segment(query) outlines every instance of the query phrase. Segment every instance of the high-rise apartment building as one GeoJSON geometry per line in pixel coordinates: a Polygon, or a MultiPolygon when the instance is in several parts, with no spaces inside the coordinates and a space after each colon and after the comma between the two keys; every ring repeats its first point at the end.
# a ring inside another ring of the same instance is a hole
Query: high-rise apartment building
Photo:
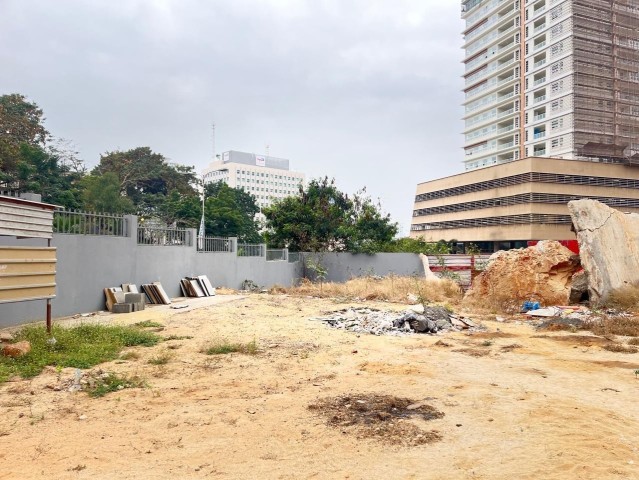
{"type": "Polygon", "coordinates": [[[462,17],[466,23],[464,35],[465,61],[465,170],[489,166],[527,157],[545,157],[622,162],[639,156],[639,0],[463,0],[462,17]]]}
{"type": "Polygon", "coordinates": [[[237,151],[227,151],[222,154],[220,159],[214,162],[203,172],[204,183],[222,181],[234,188],[239,188],[254,196],[257,204],[260,208],[270,206],[274,200],[297,194],[299,190],[299,186],[304,184],[305,174],[290,170],[289,160],[269,156],[237,151]]]}
{"type": "Polygon", "coordinates": [[[485,250],[523,246],[529,241],[545,239],[574,240],[566,204],[573,199],[594,198],[624,211],[639,212],[639,26],[639,0],[462,0],[462,17],[466,23],[464,34],[465,173],[420,183],[417,187],[410,235],[431,241],[456,239],[464,243],[475,243],[485,250]]]}

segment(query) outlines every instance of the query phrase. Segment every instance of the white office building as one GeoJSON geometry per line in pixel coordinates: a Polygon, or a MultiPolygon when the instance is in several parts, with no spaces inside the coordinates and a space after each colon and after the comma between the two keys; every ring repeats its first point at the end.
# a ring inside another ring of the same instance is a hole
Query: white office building
{"type": "Polygon", "coordinates": [[[270,206],[274,200],[298,194],[300,185],[304,185],[306,175],[290,170],[289,160],[264,155],[235,151],[227,151],[222,154],[219,160],[214,162],[203,172],[204,182],[216,182],[221,181],[234,188],[239,188],[254,196],[260,208],[270,206]]]}
{"type": "Polygon", "coordinates": [[[620,163],[639,160],[639,0],[462,0],[462,17],[467,24],[464,32],[465,66],[465,130],[465,169],[469,170],[499,164],[526,157],[547,157],[620,163]]]}

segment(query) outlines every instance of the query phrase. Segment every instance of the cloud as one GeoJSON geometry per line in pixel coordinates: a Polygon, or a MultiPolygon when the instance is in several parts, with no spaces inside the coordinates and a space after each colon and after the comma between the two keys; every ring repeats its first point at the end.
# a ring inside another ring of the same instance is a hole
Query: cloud
{"type": "Polygon", "coordinates": [[[146,145],[178,162],[204,168],[211,158],[211,123],[216,121],[218,151],[231,149],[262,152],[268,143],[272,154],[291,159],[292,167],[313,176],[335,177],[342,189],[352,192],[363,186],[407,229],[410,220],[416,183],[461,170],[461,24],[458,4],[439,0],[177,0],[56,0],[5,0],[0,3],[0,57],[4,59],[0,75],[0,93],[21,92],[44,108],[49,129],[56,135],[74,140],[88,165],[96,164],[103,151],[146,145]]]}

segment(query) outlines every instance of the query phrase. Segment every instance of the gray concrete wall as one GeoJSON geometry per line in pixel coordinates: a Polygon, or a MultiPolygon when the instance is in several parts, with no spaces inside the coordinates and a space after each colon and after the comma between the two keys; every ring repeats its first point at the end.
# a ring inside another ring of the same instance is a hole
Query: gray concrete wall
{"type": "MultiPolygon", "coordinates": [[[[307,266],[310,261],[318,261],[327,271],[326,281],[335,282],[344,282],[352,278],[370,275],[385,276],[391,274],[402,276],[424,275],[423,265],[418,255],[410,253],[380,253],[371,255],[363,254],[341,253],[328,252],[317,254],[304,254],[304,262],[307,266]]],[[[309,278],[312,278],[312,271],[306,267],[306,272],[309,278]]]]}
{"type": "MultiPolygon", "coordinates": [[[[235,253],[198,253],[195,246],[146,246],[137,244],[135,218],[130,218],[133,235],[129,237],[117,237],[55,234],[52,243],[57,249],[57,254],[56,297],[52,302],[53,317],[64,316],[105,309],[103,288],[128,283],[140,284],[160,281],[170,297],[181,296],[179,280],[186,276],[207,275],[214,286],[223,286],[239,289],[243,281],[249,279],[261,286],[268,287],[275,285],[290,286],[297,282],[302,272],[302,262],[293,264],[286,261],[267,262],[264,257],[237,257],[235,253]]],[[[46,305],[45,301],[0,304],[0,327],[4,327],[44,319],[46,305]]],[[[0,237],[0,244],[7,245],[33,244],[46,246],[46,241],[19,240],[9,237],[0,237]]]]}

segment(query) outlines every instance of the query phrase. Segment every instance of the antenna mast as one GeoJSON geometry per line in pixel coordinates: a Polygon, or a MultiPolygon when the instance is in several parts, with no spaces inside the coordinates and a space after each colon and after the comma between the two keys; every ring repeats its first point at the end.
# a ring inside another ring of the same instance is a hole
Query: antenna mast
{"type": "Polygon", "coordinates": [[[213,161],[216,161],[216,140],[215,135],[216,125],[214,121],[212,124],[212,155],[213,161]]]}

